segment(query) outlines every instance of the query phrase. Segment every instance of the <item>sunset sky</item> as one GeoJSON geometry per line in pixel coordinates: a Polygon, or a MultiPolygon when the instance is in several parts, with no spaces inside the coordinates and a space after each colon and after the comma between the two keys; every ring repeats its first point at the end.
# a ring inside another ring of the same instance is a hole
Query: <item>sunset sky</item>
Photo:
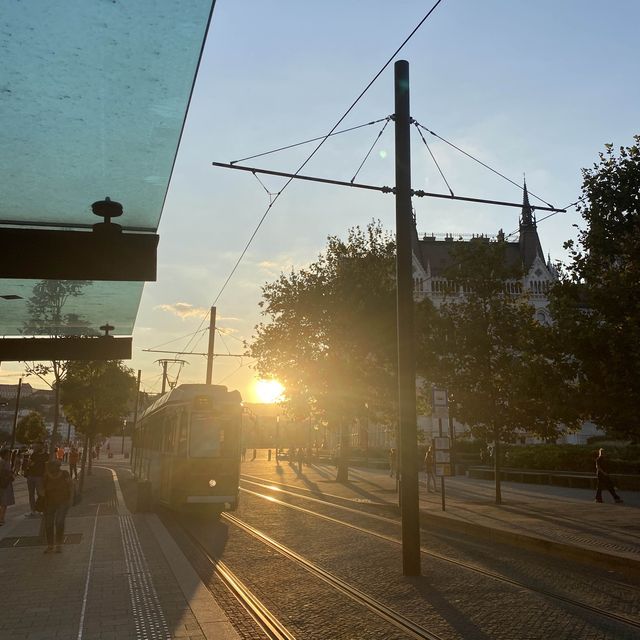
{"type": "MultiPolygon", "coordinates": [[[[215,302],[217,309],[216,353],[241,354],[260,317],[261,286],[286,271],[309,264],[325,248],[327,235],[346,235],[347,228],[378,219],[391,231],[395,222],[392,195],[304,182],[292,182],[274,204],[227,286],[223,286],[273,197],[286,180],[212,167],[211,161],[228,162],[319,136],[328,132],[432,6],[432,1],[328,0],[319,4],[289,0],[218,0],[159,230],[158,281],[146,284],[135,328],[132,368],[142,370],[142,388],[159,392],[162,372],[155,360],[171,355],[142,351],[149,348],[183,351],[189,364],[180,372],[180,382],[205,382],[205,358],[188,353],[207,351],[207,310],[215,302]]],[[[524,174],[530,191],[559,207],[574,202],[580,194],[581,168],[592,166],[606,143],[628,146],[639,129],[640,84],[638,80],[640,4],[635,0],[604,3],[593,0],[444,0],[397,57],[410,61],[412,118],[521,184],[524,174]]],[[[414,201],[419,233],[509,233],[518,228],[518,210],[422,198],[414,201]]],[[[521,191],[431,136],[426,139],[456,195],[520,201],[521,191]]],[[[302,173],[349,182],[385,123],[380,123],[328,139],[302,173]]],[[[391,64],[340,125],[341,130],[381,119],[393,113],[393,68],[391,64]]],[[[357,177],[357,182],[393,186],[393,126],[389,124],[357,177]]],[[[257,401],[250,359],[222,357],[215,360],[213,381],[240,390],[246,400],[257,401]]],[[[574,236],[579,217],[574,208],[538,224],[543,249],[554,259],[564,258],[563,242],[574,236]]],[[[412,140],[414,188],[446,193],[446,188],[417,133],[412,140]]],[[[315,146],[309,145],[246,161],[248,165],[294,173],[315,146]]],[[[0,381],[17,382],[21,365],[3,363],[0,381]]],[[[172,380],[179,370],[170,368],[172,380]]]]}

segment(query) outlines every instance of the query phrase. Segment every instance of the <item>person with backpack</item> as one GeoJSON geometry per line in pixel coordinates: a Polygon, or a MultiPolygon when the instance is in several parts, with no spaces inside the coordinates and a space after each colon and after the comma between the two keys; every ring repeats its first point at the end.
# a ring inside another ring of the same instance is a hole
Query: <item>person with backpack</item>
{"type": "Polygon", "coordinates": [[[44,520],[47,543],[46,553],[61,553],[64,539],[65,519],[72,500],[72,485],[69,472],[61,469],[61,463],[57,460],[52,460],[47,463],[43,481],[44,495],[44,520]]]}
{"type": "Polygon", "coordinates": [[[69,468],[69,473],[72,478],[78,479],[77,465],[79,461],[80,455],[76,446],[72,446],[68,456],[69,468]]]}
{"type": "Polygon", "coordinates": [[[33,444],[33,451],[29,459],[29,462],[24,473],[27,479],[27,483],[30,507],[30,513],[25,517],[39,517],[36,508],[36,493],[39,498],[42,494],[42,486],[45,469],[45,465],[48,459],[48,455],[40,443],[33,444]]]}

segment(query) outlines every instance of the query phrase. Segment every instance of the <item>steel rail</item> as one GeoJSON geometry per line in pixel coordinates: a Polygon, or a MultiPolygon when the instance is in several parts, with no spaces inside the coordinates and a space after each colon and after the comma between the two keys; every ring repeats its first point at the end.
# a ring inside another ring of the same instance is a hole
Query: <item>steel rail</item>
{"type": "MultiPolygon", "coordinates": [[[[350,498],[334,494],[322,493],[321,495],[340,500],[365,506],[377,507],[389,509],[397,509],[398,507],[397,503],[385,502],[375,502],[370,500],[350,498]]],[[[255,476],[248,474],[241,474],[241,479],[247,482],[253,482],[252,480],[248,480],[247,478],[252,478],[259,481],[253,483],[266,487],[270,487],[274,485],[285,487],[292,487],[284,483],[274,482],[255,476]]],[[[314,492],[309,489],[303,488],[298,488],[303,491],[314,492]]]]}
{"type": "Polygon", "coordinates": [[[403,631],[409,637],[418,640],[443,640],[442,637],[426,629],[372,597],[315,564],[247,523],[228,513],[223,513],[223,518],[291,560],[299,564],[312,574],[321,579],[357,603],[367,608],[382,619],[403,631]]]}
{"type": "MultiPolygon", "coordinates": [[[[609,611],[542,588],[535,587],[481,567],[443,555],[425,548],[421,547],[421,554],[444,561],[504,583],[563,602],[640,630],[640,621],[621,614],[614,613],[609,611]]],[[[317,512],[287,503],[267,495],[242,488],[240,489],[245,492],[294,510],[300,511],[321,519],[326,520],[397,545],[401,544],[400,540],[317,512]]],[[[381,519],[397,526],[401,525],[399,521],[370,514],[365,511],[331,503],[297,493],[279,490],[283,492],[309,501],[320,502],[328,506],[356,513],[370,518],[381,519]]],[[[262,488],[271,488],[265,484],[262,488]]]]}
{"type": "Polygon", "coordinates": [[[210,563],[215,573],[263,631],[269,640],[296,640],[296,636],[291,633],[279,620],[227,566],[210,552],[196,537],[181,524],[178,524],[189,539],[200,551],[210,563]]]}

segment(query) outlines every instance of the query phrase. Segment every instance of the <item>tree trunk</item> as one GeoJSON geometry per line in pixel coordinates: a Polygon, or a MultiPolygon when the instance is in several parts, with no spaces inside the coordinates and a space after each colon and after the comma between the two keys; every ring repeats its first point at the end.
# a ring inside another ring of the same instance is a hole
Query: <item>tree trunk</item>
{"type": "Polygon", "coordinates": [[[53,426],[50,438],[49,457],[50,461],[56,459],[56,453],[55,449],[58,443],[58,434],[59,420],[60,386],[57,380],[56,382],[54,392],[54,415],[53,426]]]}
{"type": "Polygon", "coordinates": [[[93,457],[94,443],[93,445],[94,439],[92,435],[88,440],[89,444],[89,451],[88,466],[87,475],[92,476],[93,457]]]}
{"type": "Polygon", "coordinates": [[[501,502],[501,490],[500,475],[501,465],[500,460],[501,456],[499,434],[498,430],[494,429],[494,465],[495,487],[495,503],[500,506],[501,502]]]}
{"type": "Polygon", "coordinates": [[[87,459],[88,449],[88,441],[89,439],[87,434],[85,434],[84,438],[82,458],[81,459],[81,468],[79,484],[79,493],[82,494],[84,483],[85,471],[87,459]]]}

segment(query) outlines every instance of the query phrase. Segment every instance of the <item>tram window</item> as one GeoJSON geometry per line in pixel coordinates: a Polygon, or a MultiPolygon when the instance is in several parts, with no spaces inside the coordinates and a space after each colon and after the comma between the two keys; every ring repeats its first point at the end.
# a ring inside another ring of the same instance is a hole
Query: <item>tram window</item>
{"type": "Polygon", "coordinates": [[[218,457],[222,455],[222,448],[224,445],[224,421],[209,414],[202,414],[193,412],[191,419],[191,426],[190,445],[189,452],[191,457],[218,457]]]}

